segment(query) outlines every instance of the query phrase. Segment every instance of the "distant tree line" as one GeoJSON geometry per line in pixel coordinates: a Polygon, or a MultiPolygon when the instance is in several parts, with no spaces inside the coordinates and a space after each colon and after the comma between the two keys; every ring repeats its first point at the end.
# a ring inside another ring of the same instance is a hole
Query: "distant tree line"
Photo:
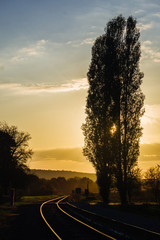
{"type": "Polygon", "coordinates": [[[136,21],[131,15],[127,20],[121,15],[108,22],[103,35],[97,38],[92,48],[92,58],[88,73],[88,78],[89,86],[86,107],[86,121],[82,128],[85,138],[85,145],[83,151],[88,160],[92,163],[96,170],[98,184],[100,193],[105,203],[109,203],[109,196],[113,178],[115,178],[121,201],[123,205],[127,204],[130,190],[130,181],[137,163],[139,152],[139,141],[142,134],[140,119],[144,112],[143,106],[144,104],[144,96],[141,89],[143,74],[139,68],[139,64],[141,52],[139,39],[140,35],[139,31],[136,26],[136,21]]]}
{"type": "Polygon", "coordinates": [[[98,193],[98,188],[96,182],[94,182],[90,179],[85,177],[83,178],[76,177],[72,178],[66,179],[63,177],[53,178],[49,180],[42,178],[44,179],[41,179],[34,175],[29,175],[28,178],[28,183],[27,187],[25,191],[25,195],[50,195],[55,194],[60,195],[67,194],[71,194],[73,190],[74,190],[77,188],[81,188],[83,194],[88,185],[89,187],[89,191],[92,193],[98,193]]]}
{"type": "MultiPolygon", "coordinates": [[[[83,196],[88,185],[90,194],[96,194],[96,198],[99,191],[97,183],[86,177],[82,178],[77,177],[66,179],[63,177],[53,178],[49,180],[43,178],[41,179],[36,176],[32,174],[28,174],[27,181],[27,185],[25,186],[23,194],[26,195],[43,195],[58,194],[56,195],[70,194],[77,188],[81,188],[82,192],[83,196]]],[[[150,168],[144,173],[142,174],[140,169],[138,167],[133,170],[132,171],[128,180],[128,201],[131,203],[139,202],[140,203],[148,203],[153,202],[160,203],[160,167],[158,164],[157,166],[150,168]]],[[[111,187],[110,195],[109,200],[114,203],[120,202],[120,198],[117,190],[117,186],[116,179],[117,178],[113,177],[111,187]]]]}

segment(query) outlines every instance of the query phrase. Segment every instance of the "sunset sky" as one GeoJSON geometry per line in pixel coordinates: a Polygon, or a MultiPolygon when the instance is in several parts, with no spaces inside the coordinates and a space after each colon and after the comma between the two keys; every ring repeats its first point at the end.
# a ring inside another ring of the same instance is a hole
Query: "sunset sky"
{"type": "Polygon", "coordinates": [[[144,72],[144,76],[142,88],[146,97],[145,102],[146,113],[142,119],[143,133],[141,140],[141,154],[139,160],[139,166],[145,170],[149,167],[160,163],[160,47],[160,0],[154,0],[68,0],[0,0],[0,114],[0,122],[6,122],[10,125],[17,125],[19,130],[25,131],[30,133],[32,138],[30,145],[34,152],[33,159],[28,163],[31,168],[62,170],[69,170],[87,172],[94,172],[92,165],[83,157],[81,149],[83,145],[84,140],[81,129],[82,122],[85,122],[85,105],[87,93],[87,82],[86,75],[91,59],[91,49],[95,39],[104,33],[104,29],[108,21],[120,14],[126,17],[133,15],[137,20],[141,33],[140,37],[142,54],[140,69],[144,72]]]}

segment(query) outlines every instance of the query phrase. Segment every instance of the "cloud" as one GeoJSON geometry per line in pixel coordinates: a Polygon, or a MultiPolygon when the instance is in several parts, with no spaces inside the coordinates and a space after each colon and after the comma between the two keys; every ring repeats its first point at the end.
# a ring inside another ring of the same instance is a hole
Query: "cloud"
{"type": "Polygon", "coordinates": [[[150,144],[141,144],[140,147],[140,155],[138,161],[138,166],[142,169],[142,173],[145,173],[149,168],[154,167],[158,164],[160,164],[160,143],[154,143],[150,144]]]}
{"type": "Polygon", "coordinates": [[[83,156],[81,148],[60,148],[58,149],[35,151],[31,161],[27,164],[29,165],[31,169],[47,169],[73,171],[82,172],[95,173],[95,171],[91,163],[83,156]]]}
{"type": "Polygon", "coordinates": [[[31,169],[45,169],[62,170],[82,172],[95,173],[95,171],[91,163],[84,157],[82,152],[82,148],[78,147],[76,148],[59,148],[55,149],[34,151],[34,154],[31,161],[28,163],[31,169]]]}
{"type": "Polygon", "coordinates": [[[145,24],[141,23],[138,23],[137,25],[139,29],[140,27],[140,31],[144,31],[149,29],[152,28],[153,24],[151,23],[145,24]]]}
{"type": "Polygon", "coordinates": [[[0,84],[0,89],[6,89],[12,91],[16,93],[23,94],[33,94],[46,92],[47,93],[55,93],[64,92],[77,91],[83,89],[87,89],[88,87],[88,83],[86,78],[81,78],[83,79],[76,79],[64,84],[58,85],[40,84],[24,85],[17,83],[4,83],[0,84]]]}
{"type": "Polygon", "coordinates": [[[156,13],[154,13],[153,16],[160,17],[160,12],[156,13]]]}
{"type": "Polygon", "coordinates": [[[97,26],[93,25],[92,27],[91,25],[91,29],[97,29],[97,26]]]}
{"type": "Polygon", "coordinates": [[[14,84],[10,83],[1,83],[0,85],[0,89],[11,88],[15,88],[21,86],[20,84],[12,83],[14,84]]]}
{"type": "Polygon", "coordinates": [[[140,9],[138,10],[137,11],[136,9],[135,14],[144,13],[144,10],[140,9]]]}
{"type": "Polygon", "coordinates": [[[4,70],[4,66],[2,65],[0,65],[0,71],[3,71],[4,70]]]}
{"type": "Polygon", "coordinates": [[[156,104],[158,105],[145,105],[145,113],[143,117],[142,118],[142,124],[150,124],[152,125],[160,122],[160,105],[156,104]]]}
{"type": "MultiPolygon", "coordinates": [[[[83,155],[82,150],[82,148],[61,148],[46,150],[40,150],[34,151],[33,160],[32,158],[31,164],[32,168],[53,169],[74,170],[79,171],[90,172],[94,172],[94,170],[90,163],[89,163],[83,155]]],[[[141,144],[140,147],[140,155],[138,161],[139,168],[140,167],[143,171],[143,172],[147,170],[148,168],[153,167],[160,163],[160,143],[155,143],[151,144],[141,144]]]]}
{"type": "MultiPolygon", "coordinates": [[[[92,38],[91,37],[84,39],[81,41],[74,40],[70,41],[68,41],[67,40],[66,45],[69,45],[73,47],[77,47],[75,48],[85,45],[92,45],[94,43],[95,39],[96,38],[92,38]]],[[[94,34],[94,32],[90,32],[87,34],[91,35],[89,34],[94,34]]]]}
{"type": "Polygon", "coordinates": [[[81,45],[92,45],[93,44],[95,39],[91,38],[87,38],[83,40],[80,44],[81,45]]]}
{"type": "Polygon", "coordinates": [[[47,161],[58,160],[62,161],[66,160],[78,162],[82,162],[86,161],[85,157],[83,156],[82,149],[80,148],[60,148],[56,149],[46,150],[35,151],[33,158],[33,161],[38,161],[42,160],[47,161]]]}
{"type": "Polygon", "coordinates": [[[16,55],[11,58],[11,62],[22,62],[32,57],[38,56],[43,54],[45,49],[45,45],[46,45],[48,41],[43,39],[38,41],[34,44],[30,44],[32,45],[19,49],[16,54],[16,55]]]}
{"type": "Polygon", "coordinates": [[[87,89],[88,87],[88,83],[86,78],[82,78],[82,79],[73,80],[69,83],[63,84],[62,87],[63,88],[67,90],[67,88],[70,92],[72,90],[87,89]]]}
{"type": "Polygon", "coordinates": [[[66,45],[70,45],[74,42],[72,41],[68,41],[67,40],[66,45]]]}
{"type": "Polygon", "coordinates": [[[150,143],[150,144],[155,142],[159,142],[160,140],[160,130],[159,132],[160,126],[160,104],[157,104],[153,105],[145,105],[145,113],[141,120],[141,122],[143,129],[143,135],[141,139],[141,143],[150,143]]]}
{"type": "Polygon", "coordinates": [[[140,161],[160,161],[160,143],[154,143],[150,144],[141,144],[140,149],[140,161]]]}
{"type": "Polygon", "coordinates": [[[149,59],[156,63],[159,63],[160,61],[160,51],[157,49],[153,49],[152,46],[152,42],[150,41],[144,41],[142,44],[141,48],[142,50],[142,60],[149,59]]]}
{"type": "Polygon", "coordinates": [[[143,42],[143,45],[151,45],[153,43],[151,41],[147,40],[143,42]]]}

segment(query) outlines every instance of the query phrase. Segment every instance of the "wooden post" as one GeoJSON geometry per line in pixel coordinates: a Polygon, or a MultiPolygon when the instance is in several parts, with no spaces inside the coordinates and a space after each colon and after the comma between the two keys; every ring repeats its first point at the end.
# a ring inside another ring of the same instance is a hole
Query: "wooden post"
{"type": "Polygon", "coordinates": [[[15,188],[11,188],[10,190],[10,194],[11,206],[14,206],[15,198],[15,188]]]}

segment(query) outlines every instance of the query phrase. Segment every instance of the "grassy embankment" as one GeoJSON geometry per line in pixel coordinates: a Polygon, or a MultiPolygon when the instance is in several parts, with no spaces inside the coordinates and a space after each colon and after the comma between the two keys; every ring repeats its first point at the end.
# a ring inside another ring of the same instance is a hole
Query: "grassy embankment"
{"type": "Polygon", "coordinates": [[[17,215],[17,208],[21,205],[25,204],[29,204],[40,203],[46,200],[51,199],[57,196],[54,195],[50,195],[48,196],[25,196],[21,197],[21,199],[15,202],[14,206],[10,206],[12,205],[8,202],[0,205],[0,230],[6,228],[10,227],[9,226],[13,220],[17,215]]]}

